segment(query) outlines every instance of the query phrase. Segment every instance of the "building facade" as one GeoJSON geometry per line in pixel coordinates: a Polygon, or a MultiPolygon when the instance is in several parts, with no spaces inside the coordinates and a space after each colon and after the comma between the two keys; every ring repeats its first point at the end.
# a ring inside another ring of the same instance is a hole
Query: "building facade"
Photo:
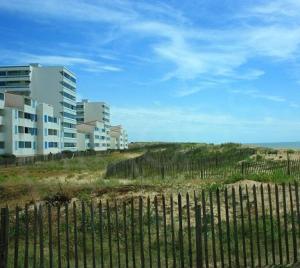
{"type": "Polygon", "coordinates": [[[53,107],[47,104],[41,103],[40,104],[36,101],[26,96],[9,93],[5,93],[4,96],[5,101],[4,105],[3,126],[2,124],[3,129],[2,136],[3,134],[4,145],[2,149],[2,154],[14,155],[18,157],[34,156],[40,154],[59,153],[61,150],[59,146],[61,139],[61,128],[60,119],[54,116],[54,112],[53,107]]]}
{"type": "Polygon", "coordinates": [[[62,126],[61,129],[61,134],[62,138],[59,146],[61,150],[77,151],[76,108],[76,77],[71,71],[61,66],[55,67],[42,66],[38,64],[30,64],[26,66],[12,66],[0,67],[0,92],[9,92],[27,96],[41,103],[46,103],[53,106],[55,117],[59,118],[62,126]]]}
{"type": "Polygon", "coordinates": [[[76,76],[66,68],[61,66],[42,66],[38,64],[31,64],[19,66],[0,66],[0,154],[12,154],[18,156],[27,156],[53,154],[68,150],[69,151],[82,151],[91,149],[97,151],[104,151],[110,149],[122,150],[128,148],[128,139],[126,131],[120,126],[111,127],[110,108],[108,104],[104,102],[90,102],[84,99],[80,102],[76,102],[77,95],[76,80],[76,76]]]}
{"type": "Polygon", "coordinates": [[[128,149],[128,135],[125,129],[120,125],[116,126],[111,126],[110,131],[110,141],[111,141],[110,145],[110,149],[115,150],[123,150],[128,149]]]}
{"type": "Polygon", "coordinates": [[[110,145],[110,137],[109,133],[110,129],[110,108],[108,104],[104,102],[90,102],[86,99],[85,99],[80,102],[77,102],[76,108],[77,112],[77,117],[76,115],[77,123],[78,124],[79,124],[97,121],[103,123],[106,135],[106,145],[109,149],[110,145]]]}
{"type": "Polygon", "coordinates": [[[78,150],[83,151],[91,149],[91,150],[100,151],[105,151],[109,149],[107,145],[107,135],[104,123],[103,122],[95,121],[91,121],[93,122],[82,123],[77,125],[78,143],[78,150]]]}

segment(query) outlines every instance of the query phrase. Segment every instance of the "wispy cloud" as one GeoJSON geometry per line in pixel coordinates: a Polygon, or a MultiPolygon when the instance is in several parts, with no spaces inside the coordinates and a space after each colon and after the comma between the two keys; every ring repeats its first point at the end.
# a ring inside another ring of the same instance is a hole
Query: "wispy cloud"
{"type": "Polygon", "coordinates": [[[187,15],[169,5],[156,1],[152,3],[145,1],[136,2],[115,0],[109,1],[105,0],[100,3],[77,0],[72,1],[68,0],[64,1],[64,5],[68,7],[67,13],[61,6],[61,2],[57,0],[46,0],[42,1],[32,0],[11,0],[0,2],[0,8],[9,11],[16,11],[37,16],[53,17],[63,20],[73,20],[87,22],[107,23],[117,27],[120,31],[130,34],[134,34],[135,38],[153,37],[151,44],[152,51],[160,60],[173,63],[175,68],[169,71],[164,77],[168,79],[193,80],[202,76],[217,77],[230,77],[234,79],[256,79],[264,74],[264,70],[254,71],[245,76],[239,75],[241,67],[245,65],[248,61],[258,56],[269,57],[275,60],[286,60],[298,54],[300,43],[300,21],[296,20],[291,23],[283,19],[287,16],[299,17],[300,9],[299,0],[277,0],[248,8],[241,18],[235,17],[236,22],[235,26],[224,26],[221,30],[210,27],[201,27],[192,25],[187,15]],[[271,22],[265,20],[266,15],[272,15],[277,19],[271,22]],[[254,17],[258,18],[254,24],[250,19],[254,17]]]}
{"type": "Polygon", "coordinates": [[[240,94],[248,96],[252,98],[268,100],[268,101],[279,102],[286,102],[287,100],[283,97],[274,95],[262,94],[260,91],[256,90],[230,90],[231,93],[240,94]]]}
{"type": "Polygon", "coordinates": [[[40,63],[46,65],[51,65],[78,66],[82,69],[88,72],[119,72],[123,70],[121,67],[110,65],[105,64],[88,58],[82,57],[77,57],[61,55],[52,55],[34,54],[19,52],[19,53],[3,50],[0,54],[0,60],[5,63],[10,64],[13,62],[14,64],[35,63],[40,63]]]}
{"type": "Polygon", "coordinates": [[[207,113],[195,108],[185,108],[161,106],[145,107],[117,107],[113,106],[111,109],[115,122],[122,122],[126,127],[134,140],[152,140],[184,141],[188,135],[189,140],[198,141],[214,142],[264,140],[264,135],[277,133],[273,135],[274,141],[280,141],[280,136],[290,137],[290,140],[296,139],[296,134],[292,132],[295,131],[300,127],[300,122],[293,120],[287,120],[270,116],[262,116],[251,120],[244,118],[236,117],[230,114],[207,113]]]}

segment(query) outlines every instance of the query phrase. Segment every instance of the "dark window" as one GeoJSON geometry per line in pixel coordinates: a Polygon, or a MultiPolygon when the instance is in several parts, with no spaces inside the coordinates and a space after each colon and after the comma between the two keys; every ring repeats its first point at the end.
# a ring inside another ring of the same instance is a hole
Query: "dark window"
{"type": "Polygon", "coordinates": [[[76,88],[72,86],[64,81],[61,82],[63,86],[73,91],[76,91],[76,88]]]}
{"type": "Polygon", "coordinates": [[[0,149],[4,149],[5,147],[5,143],[4,142],[0,142],[0,149]]]}
{"type": "Polygon", "coordinates": [[[7,75],[10,76],[18,76],[29,75],[29,71],[27,70],[20,70],[16,71],[7,71],[7,75]]]}
{"type": "Polygon", "coordinates": [[[76,134],[74,133],[69,133],[65,132],[64,135],[64,137],[71,138],[76,138],[76,134]]]}
{"type": "Polygon", "coordinates": [[[62,95],[67,98],[74,101],[76,100],[76,97],[65,92],[61,92],[62,95]]]}
{"type": "Polygon", "coordinates": [[[62,125],[63,127],[70,128],[74,128],[77,126],[75,124],[67,123],[68,122],[63,122],[62,125]]]}
{"type": "Polygon", "coordinates": [[[63,76],[70,80],[71,81],[75,83],[76,83],[76,79],[67,73],[66,72],[62,72],[63,76]]]}
{"type": "Polygon", "coordinates": [[[74,143],[64,143],[64,147],[68,148],[75,147],[76,147],[76,144],[74,143]]]}
{"type": "Polygon", "coordinates": [[[4,94],[2,93],[0,93],[0,100],[4,100],[4,94]]]}
{"type": "Polygon", "coordinates": [[[76,119],[76,115],[65,112],[60,113],[64,116],[63,117],[69,118],[72,119],[76,119]]]}

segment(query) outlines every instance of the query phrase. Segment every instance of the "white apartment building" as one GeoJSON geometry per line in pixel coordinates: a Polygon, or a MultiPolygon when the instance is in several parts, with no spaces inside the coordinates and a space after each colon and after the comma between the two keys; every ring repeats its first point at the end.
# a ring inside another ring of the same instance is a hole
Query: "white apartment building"
{"type": "Polygon", "coordinates": [[[46,103],[53,106],[55,117],[59,118],[62,126],[61,129],[61,136],[62,138],[59,146],[61,150],[66,150],[77,151],[77,141],[76,136],[77,132],[76,127],[76,78],[74,74],[64,67],[60,66],[50,67],[37,64],[30,64],[23,66],[10,66],[0,67],[0,92],[11,92],[27,96],[41,103],[46,103]]]}
{"type": "Polygon", "coordinates": [[[105,151],[108,149],[107,142],[107,135],[105,127],[105,123],[97,121],[93,121],[91,122],[77,124],[77,137],[78,150],[80,151],[84,151],[90,149],[97,151],[105,151]]]}
{"type": "Polygon", "coordinates": [[[128,149],[128,135],[125,129],[120,125],[116,126],[111,126],[110,131],[110,141],[111,141],[110,145],[110,149],[115,150],[121,150],[128,149]]]}
{"type": "Polygon", "coordinates": [[[76,115],[77,123],[78,124],[79,124],[97,121],[103,123],[104,125],[105,130],[106,134],[106,143],[108,148],[110,145],[110,137],[109,133],[110,129],[110,109],[109,105],[104,102],[90,102],[86,99],[85,99],[80,102],[77,102],[76,108],[77,112],[77,117],[76,115]]]}
{"type": "Polygon", "coordinates": [[[10,93],[4,93],[4,112],[2,118],[2,131],[0,137],[3,136],[3,145],[0,154],[12,154],[18,157],[33,156],[39,154],[57,153],[61,151],[60,147],[61,137],[61,126],[59,118],[55,117],[53,107],[47,104],[42,103],[38,104],[37,101],[26,96],[10,93]]]}

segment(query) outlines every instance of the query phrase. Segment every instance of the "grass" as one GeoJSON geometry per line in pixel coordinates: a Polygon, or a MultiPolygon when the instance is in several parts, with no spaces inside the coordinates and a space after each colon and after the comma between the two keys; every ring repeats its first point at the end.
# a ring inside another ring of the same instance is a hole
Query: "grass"
{"type": "Polygon", "coordinates": [[[0,205],[7,204],[13,206],[17,204],[23,204],[33,202],[37,200],[49,200],[61,196],[65,196],[65,198],[70,199],[74,197],[90,195],[94,189],[102,186],[109,187],[115,186],[113,180],[109,182],[103,178],[107,165],[115,162],[139,155],[135,153],[113,153],[108,155],[91,156],[85,157],[80,157],[72,159],[57,160],[46,162],[38,162],[33,165],[13,167],[3,168],[0,169],[0,205]]]}
{"type": "Polygon", "coordinates": [[[276,150],[246,148],[237,144],[227,144],[219,145],[190,143],[186,144],[175,143],[175,144],[152,143],[136,145],[125,153],[114,153],[106,155],[91,156],[45,162],[39,162],[33,165],[3,168],[0,169],[0,206],[8,205],[13,206],[43,200],[53,203],[74,198],[85,200],[102,197],[111,198],[141,194],[146,195],[152,195],[156,193],[164,193],[191,192],[200,190],[221,188],[228,184],[232,184],[244,180],[249,180],[272,183],[290,182],[299,179],[295,176],[288,176],[280,170],[271,174],[251,174],[243,175],[238,172],[234,174],[226,174],[226,165],[218,168],[213,168],[211,174],[202,179],[199,171],[190,172],[185,169],[177,172],[166,173],[163,180],[161,174],[137,174],[134,179],[123,177],[121,172],[107,179],[105,175],[107,167],[117,165],[121,162],[142,156],[146,161],[148,156],[159,162],[168,161],[178,163],[183,162],[187,159],[213,159],[213,163],[217,153],[224,158],[228,158],[230,164],[241,159],[250,162],[254,159],[263,160],[271,154],[276,155],[281,154],[276,150]],[[253,158],[252,152],[256,153],[253,158]],[[146,153],[146,157],[141,155],[146,153]]]}

